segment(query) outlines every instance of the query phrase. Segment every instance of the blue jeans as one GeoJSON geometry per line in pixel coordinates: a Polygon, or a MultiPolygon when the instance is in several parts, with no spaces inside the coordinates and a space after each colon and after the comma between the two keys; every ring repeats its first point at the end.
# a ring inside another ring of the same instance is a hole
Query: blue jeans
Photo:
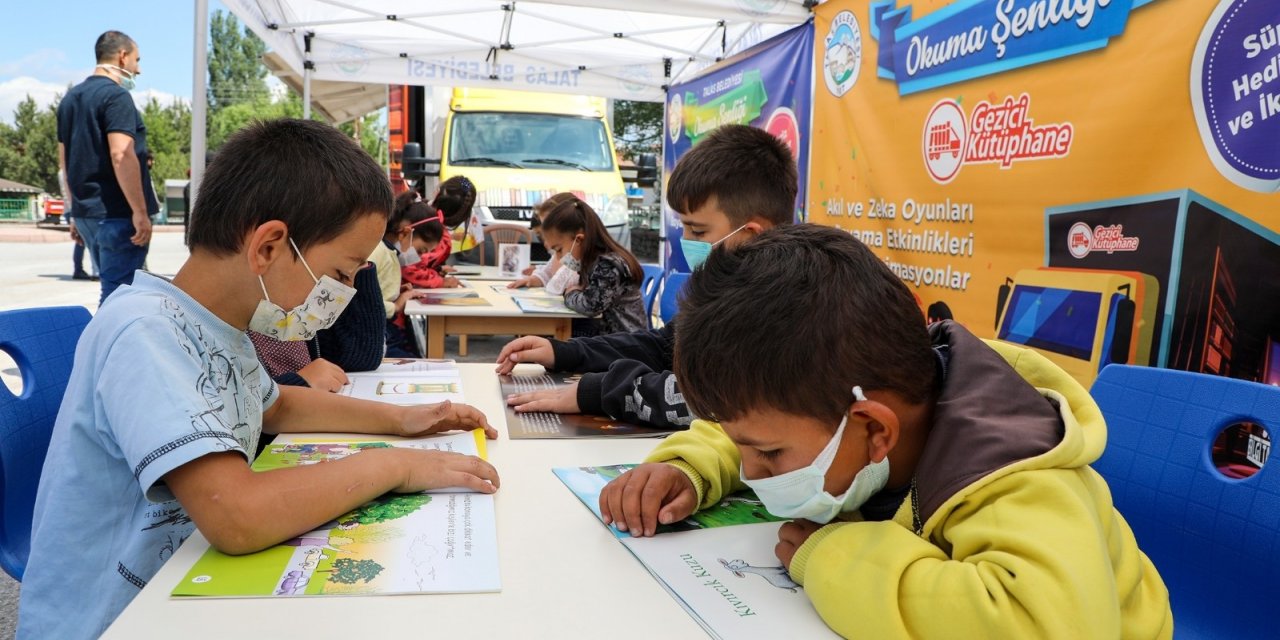
{"type": "Polygon", "coordinates": [[[143,267],[149,246],[135,246],[130,240],[135,231],[130,218],[93,218],[77,217],[76,226],[93,263],[97,265],[100,278],[101,290],[99,305],[119,286],[132,283],[135,271],[143,267]]]}

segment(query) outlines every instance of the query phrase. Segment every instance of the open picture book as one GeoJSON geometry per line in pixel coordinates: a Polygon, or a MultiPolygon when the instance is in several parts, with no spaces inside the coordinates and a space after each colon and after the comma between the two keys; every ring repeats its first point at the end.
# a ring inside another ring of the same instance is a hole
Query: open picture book
{"type": "MultiPolygon", "coordinates": [[[[495,592],[501,590],[493,496],[454,488],[414,494],[387,494],[281,544],[253,554],[229,556],[210,547],[172,591],[174,597],[284,597],[310,595],[387,595],[391,594],[495,592]]],[[[281,435],[251,465],[255,472],[329,462],[375,448],[398,447],[449,451],[486,457],[483,430],[411,439],[382,439],[378,436],[281,435]]]]}
{"type": "MultiPolygon", "coordinates": [[[[836,638],[840,637],[824,624],[799,585],[793,582],[774,553],[778,530],[784,520],[771,515],[752,492],[744,491],[727,496],[722,502],[671,525],[660,525],[654,537],[638,538],[609,526],[611,532],[707,632],[714,638],[836,638]]],[[[606,484],[637,464],[552,469],[558,478],[600,519],[599,495],[606,484]]]]}

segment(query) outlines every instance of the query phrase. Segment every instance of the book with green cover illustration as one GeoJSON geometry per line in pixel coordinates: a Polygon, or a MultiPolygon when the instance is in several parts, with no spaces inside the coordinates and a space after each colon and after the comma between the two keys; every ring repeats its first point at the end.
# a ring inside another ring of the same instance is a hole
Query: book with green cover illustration
{"type": "MultiPolygon", "coordinates": [[[[774,553],[778,530],[784,520],[769,513],[754,493],[748,490],[728,495],[718,504],[671,525],[660,525],[654,537],[638,538],[609,525],[608,529],[686,610],[713,638],[761,637],[839,638],[821,619],[800,587],[790,577],[774,553]]],[[[558,478],[600,519],[599,496],[606,484],[637,464],[552,469],[558,478]]]]}
{"type": "MultiPolygon", "coordinates": [[[[260,552],[232,557],[209,548],[172,592],[173,597],[281,597],[305,595],[376,595],[413,593],[490,592],[500,590],[493,497],[457,488],[416,494],[388,494],[341,515],[307,533],[260,552]]],[[[252,465],[256,472],[310,464],[322,464],[373,448],[402,447],[451,451],[484,457],[485,451],[483,431],[413,439],[376,440],[369,437],[280,436],[252,465]]]]}

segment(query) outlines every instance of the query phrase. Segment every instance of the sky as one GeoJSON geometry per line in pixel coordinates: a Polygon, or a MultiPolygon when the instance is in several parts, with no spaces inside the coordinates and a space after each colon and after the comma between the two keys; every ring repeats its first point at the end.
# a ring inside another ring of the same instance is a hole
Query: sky
{"type": "MultiPolygon", "coordinates": [[[[93,49],[97,36],[109,29],[121,30],[138,42],[142,58],[135,99],[141,105],[153,96],[166,105],[176,99],[189,102],[192,91],[193,39],[193,3],[189,0],[121,0],[109,3],[98,0],[10,0],[0,12],[4,35],[0,40],[0,120],[12,124],[15,106],[29,94],[41,105],[50,104],[56,94],[65,93],[69,84],[76,84],[92,73],[95,63],[93,49]]],[[[209,0],[210,13],[224,8],[218,0],[209,0]]]]}

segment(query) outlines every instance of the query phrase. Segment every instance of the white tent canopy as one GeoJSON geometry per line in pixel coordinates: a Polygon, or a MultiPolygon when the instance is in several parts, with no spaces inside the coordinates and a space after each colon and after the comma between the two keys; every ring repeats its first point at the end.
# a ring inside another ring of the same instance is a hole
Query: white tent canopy
{"type": "Polygon", "coordinates": [[[808,19],[810,12],[802,0],[484,0],[412,2],[401,0],[338,1],[334,0],[227,0],[223,3],[301,75],[307,59],[313,62],[312,79],[363,83],[494,87],[583,94],[646,101],[663,101],[665,86],[808,19]]]}
{"type": "MultiPolygon", "coordinates": [[[[310,88],[311,104],[326,120],[335,125],[354,120],[387,105],[387,86],[383,84],[370,84],[321,80],[312,80],[310,88]]],[[[263,61],[269,71],[301,96],[305,91],[303,77],[293,69],[276,52],[269,52],[263,56],[263,61]]]]}

